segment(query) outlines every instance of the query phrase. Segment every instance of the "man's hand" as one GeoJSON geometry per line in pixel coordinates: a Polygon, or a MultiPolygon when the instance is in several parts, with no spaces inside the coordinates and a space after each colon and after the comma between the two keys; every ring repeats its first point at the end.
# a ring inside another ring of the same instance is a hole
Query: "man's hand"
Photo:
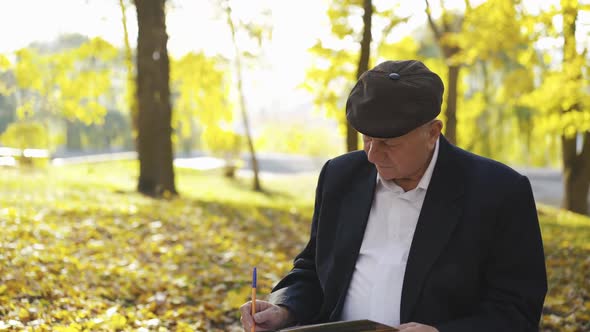
{"type": "Polygon", "coordinates": [[[404,324],[403,324],[399,326],[399,330],[405,332],[439,332],[437,329],[431,326],[421,324],[412,322],[404,324]]]}
{"type": "Polygon", "coordinates": [[[256,314],[252,318],[251,311],[251,300],[240,307],[241,317],[241,321],[245,332],[250,332],[253,321],[257,322],[255,331],[273,331],[288,326],[294,322],[294,315],[285,307],[280,306],[264,301],[256,300],[256,314]]]}

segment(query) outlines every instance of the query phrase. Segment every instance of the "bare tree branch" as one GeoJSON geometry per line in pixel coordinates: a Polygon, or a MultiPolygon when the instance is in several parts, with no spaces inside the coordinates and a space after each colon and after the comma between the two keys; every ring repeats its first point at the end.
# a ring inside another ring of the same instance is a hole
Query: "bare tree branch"
{"type": "Polygon", "coordinates": [[[428,0],[425,0],[426,5],[426,9],[425,9],[428,19],[429,24],[434,34],[437,41],[440,41],[442,35],[439,28],[438,27],[434,21],[432,17],[431,10],[431,8],[428,0]]]}
{"type": "Polygon", "coordinates": [[[379,50],[382,48],[386,41],[386,39],[390,33],[393,28],[399,24],[403,23],[407,23],[408,19],[409,20],[410,16],[406,16],[408,17],[395,17],[391,18],[388,25],[382,29],[382,31],[381,38],[377,44],[377,49],[379,50]]]}
{"type": "Polygon", "coordinates": [[[465,10],[464,14],[460,19],[460,25],[462,26],[467,16],[472,11],[472,7],[470,1],[471,0],[464,0],[466,10],[465,8],[465,10]]]}
{"type": "Polygon", "coordinates": [[[448,32],[452,30],[451,29],[449,21],[448,12],[445,7],[444,4],[444,0],[439,0],[441,9],[441,20],[443,25],[444,31],[444,32],[448,32]]]}
{"type": "Polygon", "coordinates": [[[469,0],[465,0],[464,2],[465,2],[466,11],[471,11],[472,9],[471,4],[469,0]]]}
{"type": "Polygon", "coordinates": [[[580,157],[584,159],[584,161],[582,161],[588,165],[590,165],[590,131],[586,131],[584,134],[583,139],[583,143],[580,155],[580,157]]]}

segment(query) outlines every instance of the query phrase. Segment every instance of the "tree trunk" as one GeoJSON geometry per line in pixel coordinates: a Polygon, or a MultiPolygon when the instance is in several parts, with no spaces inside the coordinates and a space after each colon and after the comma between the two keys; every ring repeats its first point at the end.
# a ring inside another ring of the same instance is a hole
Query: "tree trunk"
{"type": "Polygon", "coordinates": [[[126,15],[126,9],[125,0],[120,0],[119,3],[122,15],[122,23],[124,35],[125,59],[125,63],[127,71],[127,96],[131,115],[132,135],[136,139],[138,128],[138,107],[136,95],[136,88],[135,79],[133,71],[133,59],[132,50],[130,45],[129,38],[126,15]]]}
{"type": "Polygon", "coordinates": [[[244,98],[242,80],[241,71],[241,67],[238,54],[236,61],[237,61],[238,74],[237,72],[238,80],[238,90],[240,102],[240,107],[242,115],[243,123],[245,129],[247,141],[248,148],[250,153],[252,166],[253,170],[253,189],[256,191],[262,191],[262,189],[259,178],[259,167],[258,163],[251,133],[250,128],[246,106],[244,98]]]}
{"type": "MultiPolygon", "coordinates": [[[[483,89],[482,89],[484,104],[486,107],[477,119],[477,124],[480,129],[480,137],[473,137],[467,138],[470,140],[469,145],[473,145],[475,141],[479,141],[481,145],[481,151],[483,156],[490,157],[492,155],[491,138],[493,134],[493,125],[490,124],[490,107],[492,103],[492,94],[490,80],[490,76],[488,70],[488,65],[487,61],[483,60],[479,62],[482,72],[483,89]]],[[[467,146],[466,141],[462,141],[463,146],[467,146]]]]}
{"type": "Polygon", "coordinates": [[[562,136],[563,176],[564,195],[563,200],[562,207],[570,211],[582,214],[588,214],[588,199],[590,180],[590,133],[586,132],[584,136],[584,141],[582,150],[579,155],[576,150],[576,136],[569,138],[562,136]]]}
{"type": "Polygon", "coordinates": [[[446,121],[446,125],[445,136],[448,140],[450,142],[454,144],[457,142],[456,137],[457,119],[456,115],[457,109],[458,87],[458,83],[460,71],[460,65],[449,65],[448,68],[447,95],[447,102],[445,111],[446,121]]]}
{"type": "Polygon", "coordinates": [[[76,120],[66,120],[66,146],[67,150],[74,151],[78,151],[82,150],[81,131],[81,127],[80,123],[76,120]]]}
{"type": "Polygon", "coordinates": [[[259,167],[251,133],[243,90],[243,86],[241,62],[241,55],[237,43],[235,33],[235,26],[231,14],[232,10],[228,1],[226,5],[227,22],[231,31],[232,40],[234,47],[236,58],[237,83],[240,106],[244,128],[245,129],[248,148],[250,153],[253,172],[253,190],[258,191],[262,191],[262,189],[259,178],[259,167]]]}
{"type": "MultiPolygon", "coordinates": [[[[563,133],[561,139],[562,145],[563,173],[564,198],[563,198],[562,207],[573,212],[584,214],[589,213],[588,206],[588,197],[590,182],[590,132],[586,131],[585,133],[581,133],[583,140],[581,151],[578,153],[577,144],[578,135],[571,137],[566,137],[563,133]]],[[[574,65],[575,59],[578,55],[576,49],[576,23],[578,12],[578,1],[565,1],[561,0],[562,10],[564,42],[563,56],[563,67],[574,65]]],[[[565,109],[561,110],[562,114],[572,111],[578,107],[575,106],[571,109],[565,109]]],[[[574,79],[581,79],[581,75],[574,79]]]]}
{"type": "MultiPolygon", "coordinates": [[[[363,6],[364,10],[363,17],[363,34],[360,43],[360,55],[357,69],[356,78],[358,80],[362,74],[368,70],[370,57],[370,49],[372,38],[371,30],[372,28],[372,19],[373,9],[372,0],[363,0],[363,6]]],[[[354,151],[358,149],[358,132],[347,122],[347,136],[346,140],[347,146],[347,151],[354,151]]]]}
{"type": "MultiPolygon", "coordinates": [[[[446,99],[447,105],[444,112],[446,117],[445,132],[445,136],[451,143],[456,144],[456,139],[457,119],[456,115],[457,109],[458,85],[460,70],[460,64],[451,62],[451,59],[461,50],[458,46],[446,45],[443,41],[448,34],[453,33],[451,26],[447,20],[448,14],[444,8],[441,18],[442,22],[442,29],[436,24],[432,16],[429,1],[425,0],[427,17],[429,25],[437,43],[442,52],[444,57],[447,62],[448,75],[446,99]]],[[[467,9],[472,8],[467,1],[467,9]]]]}
{"type": "Polygon", "coordinates": [[[169,60],[167,52],[167,38],[165,16],[165,0],[135,0],[138,24],[137,65],[138,128],[137,147],[140,165],[140,172],[138,184],[138,191],[151,196],[158,196],[177,193],[174,180],[173,162],[170,94],[169,85],[169,60]]]}
{"type": "Polygon", "coordinates": [[[348,152],[358,150],[358,133],[347,121],[346,132],[346,138],[347,150],[348,152]]]}

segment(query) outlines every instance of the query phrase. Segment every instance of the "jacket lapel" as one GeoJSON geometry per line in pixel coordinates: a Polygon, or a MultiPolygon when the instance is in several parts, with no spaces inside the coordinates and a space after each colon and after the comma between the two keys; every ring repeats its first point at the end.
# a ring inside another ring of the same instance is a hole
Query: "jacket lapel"
{"type": "Polygon", "coordinates": [[[339,205],[339,226],[337,230],[337,241],[335,248],[334,266],[335,268],[329,281],[336,284],[334,297],[333,300],[337,300],[336,304],[330,315],[329,321],[337,320],[342,308],[344,299],[352,276],[359,253],[372,204],[376,182],[376,177],[377,173],[375,167],[371,164],[367,162],[366,166],[361,171],[357,181],[351,184],[351,188],[347,191],[339,205]]]}
{"type": "Polygon", "coordinates": [[[420,214],[412,242],[405,273],[402,291],[400,319],[402,323],[409,321],[420,294],[423,283],[431,267],[449,240],[462,211],[459,206],[458,201],[463,192],[463,185],[460,168],[453,162],[454,148],[441,134],[439,145],[439,155],[420,214]]]}

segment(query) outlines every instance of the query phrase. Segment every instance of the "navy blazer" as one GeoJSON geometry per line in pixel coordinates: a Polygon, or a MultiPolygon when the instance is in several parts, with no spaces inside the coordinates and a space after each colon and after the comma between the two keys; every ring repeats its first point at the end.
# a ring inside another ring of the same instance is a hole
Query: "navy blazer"
{"type": "MultiPolygon", "coordinates": [[[[537,331],[547,287],[544,252],[534,199],[528,179],[501,163],[472,154],[452,145],[441,134],[439,146],[439,154],[420,214],[409,253],[402,290],[400,319],[402,323],[413,321],[434,326],[440,331],[537,331]]],[[[330,160],[324,165],[318,180],[310,240],[302,252],[295,258],[293,270],[274,287],[269,299],[273,303],[289,307],[300,324],[338,321],[359,252],[372,203],[376,182],[376,168],[368,161],[364,151],[355,151],[330,160]]]]}

